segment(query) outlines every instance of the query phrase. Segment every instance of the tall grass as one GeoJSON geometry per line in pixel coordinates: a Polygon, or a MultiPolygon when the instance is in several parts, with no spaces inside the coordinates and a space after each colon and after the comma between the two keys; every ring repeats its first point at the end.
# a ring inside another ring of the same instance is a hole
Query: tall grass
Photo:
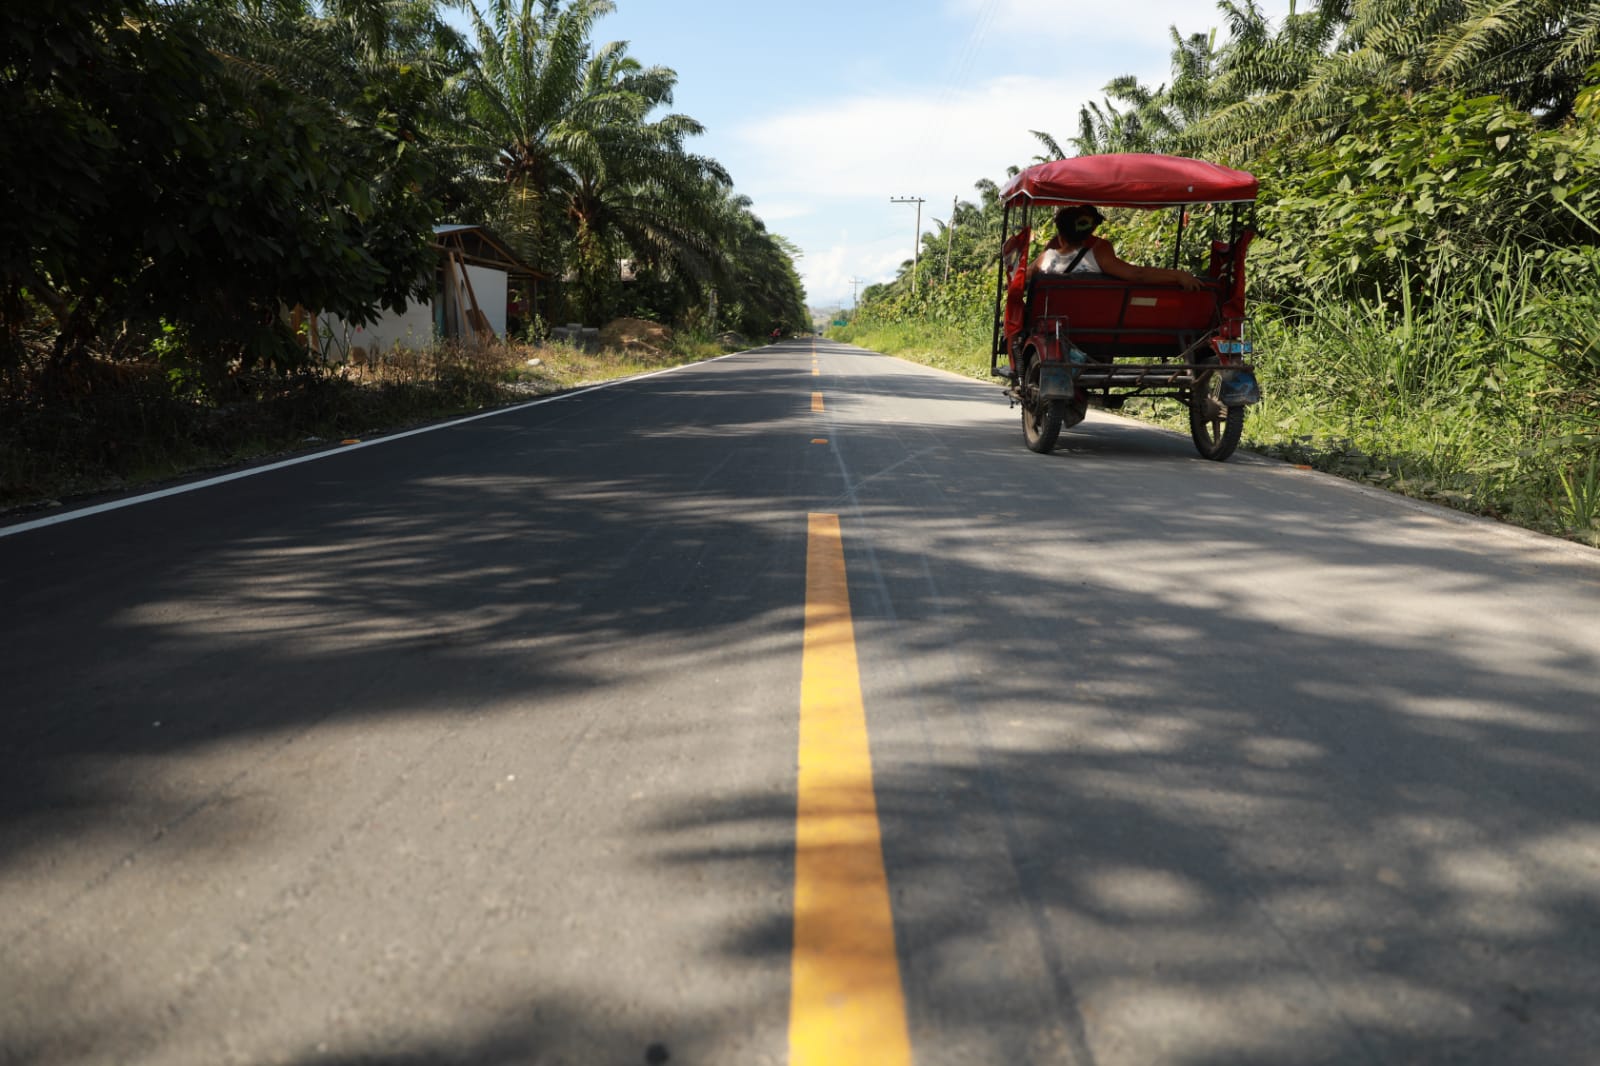
{"type": "Polygon", "coordinates": [[[1576,533],[1596,546],[1600,546],[1600,458],[1591,453],[1582,469],[1560,470],[1559,475],[1565,502],[1563,517],[1576,533]]]}
{"type": "Polygon", "coordinates": [[[980,328],[974,323],[926,322],[910,319],[892,321],[868,320],[830,329],[829,337],[981,380],[991,380],[989,373],[990,327],[986,321],[980,328]]]}
{"type": "Polygon", "coordinates": [[[1397,301],[1354,301],[1312,292],[1294,313],[1263,314],[1255,333],[1257,357],[1268,398],[1247,421],[1247,443],[1255,448],[1415,495],[1586,540],[1589,527],[1560,486],[1596,449],[1592,418],[1599,378],[1572,356],[1593,326],[1566,311],[1566,301],[1585,301],[1585,286],[1596,283],[1593,259],[1553,258],[1547,250],[1506,246],[1466,276],[1443,277],[1427,285],[1407,284],[1397,301]]]}

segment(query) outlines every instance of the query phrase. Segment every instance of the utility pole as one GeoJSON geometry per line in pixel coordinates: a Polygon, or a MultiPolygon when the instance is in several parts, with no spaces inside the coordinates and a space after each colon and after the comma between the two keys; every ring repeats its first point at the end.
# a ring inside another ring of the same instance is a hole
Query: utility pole
{"type": "Polygon", "coordinates": [[[860,283],[862,279],[853,277],[849,280],[852,285],[852,301],[851,306],[854,310],[857,305],[857,299],[856,295],[857,287],[860,283]]]}
{"type": "Polygon", "coordinates": [[[924,198],[916,197],[890,197],[890,203],[912,203],[916,205],[916,227],[914,237],[914,252],[912,278],[912,295],[915,296],[917,289],[917,271],[920,255],[920,214],[921,204],[925,202],[924,198]]]}
{"type": "Polygon", "coordinates": [[[953,235],[956,223],[956,212],[959,201],[959,197],[953,197],[950,223],[947,229],[947,251],[944,275],[944,285],[948,284],[953,235]]]}

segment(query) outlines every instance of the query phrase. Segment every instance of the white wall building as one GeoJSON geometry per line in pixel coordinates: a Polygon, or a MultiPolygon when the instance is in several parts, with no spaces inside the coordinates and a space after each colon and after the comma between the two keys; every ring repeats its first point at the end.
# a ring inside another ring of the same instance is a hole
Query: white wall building
{"type": "Polygon", "coordinates": [[[356,326],[329,312],[313,316],[314,328],[307,331],[307,343],[316,347],[328,362],[365,361],[397,348],[414,350],[426,348],[441,339],[479,344],[505,338],[511,317],[512,298],[526,284],[533,288],[536,303],[539,283],[548,277],[523,263],[486,228],[471,225],[443,225],[435,227],[433,247],[440,253],[427,300],[409,302],[400,313],[384,308],[375,322],[356,326]]]}

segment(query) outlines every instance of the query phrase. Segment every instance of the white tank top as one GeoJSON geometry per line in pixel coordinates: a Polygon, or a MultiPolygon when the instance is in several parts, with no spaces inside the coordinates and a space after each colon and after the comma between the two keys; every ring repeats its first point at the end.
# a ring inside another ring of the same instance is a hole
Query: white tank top
{"type": "Polygon", "coordinates": [[[1043,273],[1055,275],[1064,275],[1068,273],[1068,267],[1079,255],[1079,251],[1083,251],[1082,257],[1072,269],[1071,273],[1102,273],[1092,248],[1085,250],[1059,251],[1055,249],[1047,249],[1041,267],[1043,273]]]}

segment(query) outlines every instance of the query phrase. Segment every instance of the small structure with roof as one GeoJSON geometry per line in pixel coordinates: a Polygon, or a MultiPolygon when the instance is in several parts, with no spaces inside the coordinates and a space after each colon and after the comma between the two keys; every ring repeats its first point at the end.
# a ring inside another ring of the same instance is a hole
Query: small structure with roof
{"type": "Polygon", "coordinates": [[[427,300],[409,302],[399,313],[384,307],[375,321],[364,325],[353,325],[332,314],[308,314],[298,309],[293,319],[296,329],[304,321],[306,342],[330,361],[366,361],[396,348],[423,349],[440,340],[472,344],[490,343],[518,330],[538,302],[547,275],[526,264],[487,228],[479,225],[447,224],[434,227],[431,247],[439,254],[427,300]]]}

